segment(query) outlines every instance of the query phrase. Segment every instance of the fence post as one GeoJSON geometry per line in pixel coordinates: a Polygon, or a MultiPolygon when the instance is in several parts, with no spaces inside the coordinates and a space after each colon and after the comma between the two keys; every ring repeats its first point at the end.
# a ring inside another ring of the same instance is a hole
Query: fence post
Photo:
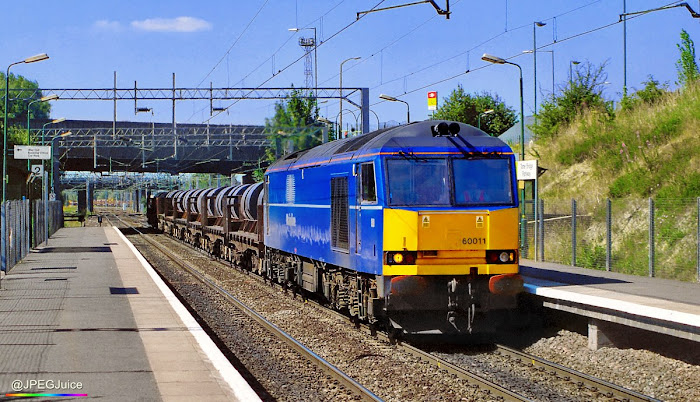
{"type": "Polygon", "coordinates": [[[698,197],[697,200],[697,247],[696,266],[697,276],[696,278],[699,283],[700,281],[700,197],[698,197]]]}
{"type": "Polygon", "coordinates": [[[652,198],[649,198],[649,276],[653,278],[655,274],[654,269],[655,249],[654,240],[655,236],[654,217],[654,202],[652,198]]]}
{"type": "Polygon", "coordinates": [[[611,271],[612,247],[612,201],[608,197],[607,201],[606,218],[606,269],[609,273],[611,271]]]}
{"type": "Polygon", "coordinates": [[[6,234],[7,230],[6,228],[7,224],[6,215],[6,202],[1,204],[0,205],[0,271],[6,272],[7,263],[6,234]]]}
{"type": "Polygon", "coordinates": [[[577,203],[575,199],[572,199],[571,209],[572,213],[572,266],[576,266],[576,229],[577,221],[576,217],[577,213],[577,203]]]}
{"type": "Polygon", "coordinates": [[[539,240],[540,244],[539,245],[540,261],[545,261],[545,257],[544,246],[545,242],[544,219],[544,201],[541,199],[539,199],[539,214],[538,212],[539,220],[539,240]]]}

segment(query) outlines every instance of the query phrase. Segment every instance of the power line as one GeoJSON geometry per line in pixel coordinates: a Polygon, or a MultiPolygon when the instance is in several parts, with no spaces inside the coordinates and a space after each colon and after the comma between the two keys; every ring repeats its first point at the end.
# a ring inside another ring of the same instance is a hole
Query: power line
{"type": "MultiPolygon", "coordinates": [[[[260,88],[263,85],[275,78],[276,76],[285,71],[305,57],[304,54],[293,61],[283,68],[275,75],[273,75],[258,85],[256,89],[260,88]]],[[[317,46],[322,46],[346,30],[353,25],[360,21],[365,16],[361,16],[360,18],[351,22],[329,37],[324,41],[317,46]]],[[[237,100],[225,107],[223,109],[207,119],[202,122],[207,123],[215,117],[227,110],[236,104],[240,100],[237,100]]],[[[372,9],[376,8],[386,0],[380,0],[372,9]]]]}
{"type": "MultiPolygon", "coordinates": [[[[245,76],[239,80],[238,80],[236,84],[243,81],[249,77],[263,66],[269,62],[274,63],[274,58],[289,42],[295,35],[290,35],[287,40],[284,41],[271,55],[252,70],[245,76]]],[[[316,20],[312,21],[312,23],[321,20],[325,16],[329,14],[343,3],[346,0],[341,0],[332,7],[320,17],[316,20]]],[[[207,108],[201,108],[201,109],[193,111],[192,115],[185,121],[188,122],[197,114],[205,110],[207,108]]],[[[272,72],[273,76],[274,76],[282,72],[282,69],[277,72],[272,72]]],[[[310,24],[307,25],[302,28],[307,28],[310,24]]],[[[207,76],[209,76],[210,72],[207,76]]]]}
{"type": "Polygon", "coordinates": [[[197,87],[201,86],[204,81],[209,77],[230,53],[234,46],[238,43],[241,38],[252,24],[269,1],[270,0],[265,0],[262,6],[258,9],[256,13],[253,17],[248,23],[244,29],[239,35],[221,58],[199,83],[197,87]]]}
{"type": "MultiPolygon", "coordinates": [[[[555,42],[554,41],[539,47],[537,49],[545,48],[563,42],[589,34],[602,30],[621,23],[623,21],[618,21],[604,25],[579,33],[570,36],[555,42]]],[[[402,95],[410,94],[427,88],[434,85],[454,79],[460,76],[492,66],[491,64],[487,64],[480,67],[457,74],[425,85],[406,92],[402,95]]],[[[518,53],[503,59],[509,60],[522,55],[522,53],[518,53]]],[[[627,20],[630,20],[647,14],[643,14],[632,16],[627,20]]],[[[369,106],[374,106],[384,101],[379,101],[369,106]]],[[[677,1],[669,4],[670,5],[681,2],[677,1]]]]}

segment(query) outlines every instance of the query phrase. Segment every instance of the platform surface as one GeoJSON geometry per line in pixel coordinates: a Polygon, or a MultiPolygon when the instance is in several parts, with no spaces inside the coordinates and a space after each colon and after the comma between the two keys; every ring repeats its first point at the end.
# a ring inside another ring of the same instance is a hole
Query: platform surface
{"type": "Polygon", "coordinates": [[[521,274],[524,278],[526,291],[543,297],[608,309],[700,328],[700,284],[631,275],[569,266],[565,265],[527,260],[522,260],[521,265],[521,274]]]}
{"type": "MultiPolygon", "coordinates": [[[[216,401],[257,400],[257,396],[235,370],[194,320],[154,273],[149,273],[150,267],[117,230],[110,227],[61,228],[50,240],[48,245],[34,250],[2,279],[0,294],[0,397],[15,393],[80,394],[106,401],[142,400],[147,401],[216,401]]],[[[60,400],[83,400],[83,395],[60,400]]]]}

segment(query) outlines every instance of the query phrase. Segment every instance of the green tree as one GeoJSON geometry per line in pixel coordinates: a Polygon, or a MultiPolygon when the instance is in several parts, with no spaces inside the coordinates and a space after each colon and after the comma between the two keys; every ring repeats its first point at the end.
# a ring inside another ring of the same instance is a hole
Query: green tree
{"type": "MultiPolygon", "coordinates": [[[[27,113],[27,108],[30,102],[43,96],[40,91],[36,91],[39,87],[38,82],[30,80],[20,75],[9,74],[9,89],[24,89],[27,91],[11,91],[8,103],[8,120],[15,120],[16,125],[24,126],[21,121],[26,123],[27,113]],[[32,95],[32,99],[25,99],[32,95]]],[[[50,115],[51,106],[49,102],[36,102],[31,105],[31,118],[47,119],[50,115]]],[[[4,97],[6,75],[0,71],[0,89],[4,97]]],[[[4,115],[4,99],[0,104],[0,115],[4,115]]],[[[0,125],[2,124],[2,120],[0,120],[0,125]]]]}
{"type": "Polygon", "coordinates": [[[694,43],[687,32],[685,30],[681,30],[681,43],[676,45],[680,52],[680,57],[676,64],[678,75],[678,84],[684,86],[697,80],[700,78],[700,74],[696,60],[695,54],[694,43]]]}
{"type": "MultiPolygon", "coordinates": [[[[294,88],[286,100],[275,103],[275,113],[273,118],[266,118],[265,125],[265,131],[272,142],[271,147],[266,150],[266,154],[261,164],[269,164],[284,154],[313,147],[321,144],[324,125],[317,121],[318,111],[315,100],[310,94],[294,88]]],[[[254,171],[254,179],[261,181],[264,174],[264,168],[261,166],[254,171]]]]}
{"type": "Polygon", "coordinates": [[[576,116],[591,110],[597,110],[608,118],[612,118],[614,114],[612,101],[606,101],[602,94],[603,89],[608,75],[604,71],[607,63],[595,66],[588,62],[577,67],[572,78],[560,92],[560,94],[547,101],[543,102],[538,113],[536,123],[530,127],[534,134],[541,138],[554,137],[564,127],[571,123],[576,116]]]}
{"type": "Polygon", "coordinates": [[[621,102],[621,106],[622,110],[631,110],[641,104],[651,105],[659,101],[669,94],[668,86],[667,82],[662,84],[658,81],[654,79],[652,75],[649,75],[647,81],[643,81],[644,88],[635,92],[635,93],[629,96],[624,96],[621,102]]]}
{"type": "Polygon", "coordinates": [[[465,123],[476,127],[478,124],[478,118],[479,114],[492,108],[495,112],[481,117],[481,129],[491,135],[496,136],[500,135],[514,125],[517,121],[516,112],[511,108],[507,107],[503,101],[496,95],[492,95],[487,92],[470,94],[466,93],[460,84],[447,98],[443,98],[443,105],[436,110],[432,118],[438,120],[451,120],[465,123]]]}

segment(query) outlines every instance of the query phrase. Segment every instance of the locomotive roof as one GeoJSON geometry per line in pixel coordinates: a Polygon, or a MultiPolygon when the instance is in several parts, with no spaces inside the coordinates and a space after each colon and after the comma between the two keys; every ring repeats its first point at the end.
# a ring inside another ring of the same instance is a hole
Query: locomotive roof
{"type": "Polygon", "coordinates": [[[268,170],[284,170],[288,168],[313,166],[328,163],[338,159],[357,158],[367,154],[397,152],[417,152],[430,150],[434,152],[436,148],[446,152],[481,153],[501,152],[508,153],[512,152],[509,146],[496,137],[492,137],[480,130],[470,125],[441,120],[427,120],[406,125],[382,129],[358,136],[329,142],[310,149],[298,151],[284,156],[272,164],[268,170]],[[449,124],[458,124],[460,129],[457,135],[433,136],[433,127],[443,122],[449,124]]]}

